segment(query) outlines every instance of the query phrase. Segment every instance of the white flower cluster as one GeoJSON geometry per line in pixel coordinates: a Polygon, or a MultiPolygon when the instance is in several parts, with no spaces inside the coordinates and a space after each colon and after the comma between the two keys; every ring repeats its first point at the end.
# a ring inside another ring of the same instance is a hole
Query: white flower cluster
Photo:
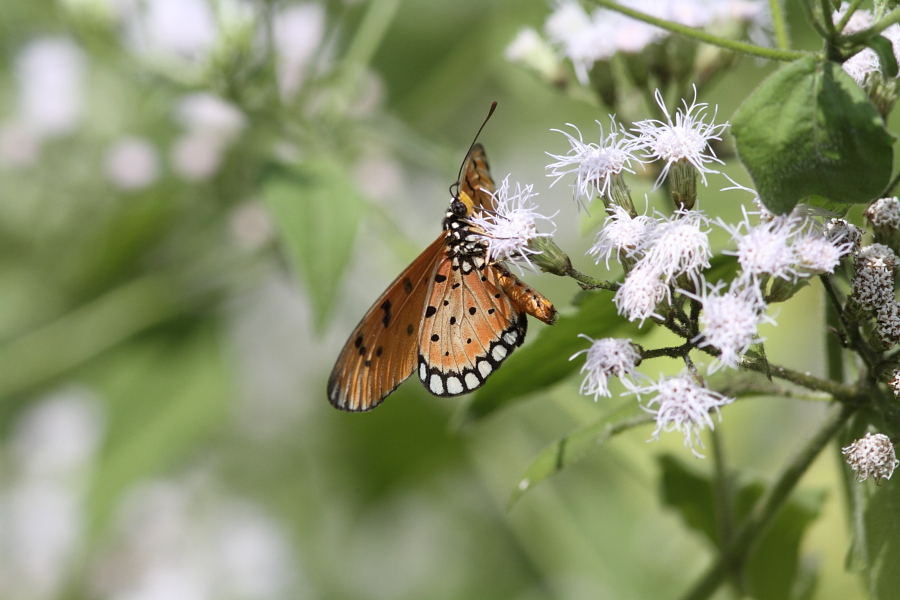
{"type": "Polygon", "coordinates": [[[611,115],[610,133],[605,137],[600,122],[600,143],[585,143],[579,130],[573,125],[569,124],[578,134],[578,138],[556,129],[567,137],[571,148],[566,155],[547,154],[558,161],[547,166],[551,170],[550,177],[555,177],[554,183],[564,176],[573,173],[577,174],[574,188],[576,197],[589,199],[594,193],[605,198],[610,196],[612,187],[619,181],[623,171],[634,173],[630,166],[633,161],[640,164],[657,161],[665,163],[656,182],[657,188],[675,165],[687,164],[693,167],[706,185],[706,175],[719,172],[708,165],[712,163],[721,163],[709,145],[710,140],[721,140],[721,135],[729,124],[714,124],[717,108],[707,123],[706,117],[707,103],[697,103],[696,96],[690,105],[685,100],[672,117],[658,89],[655,94],[656,101],[666,118],[665,122],[653,119],[636,122],[630,132],[621,131],[611,115]]]}
{"type": "Polygon", "coordinates": [[[730,233],[737,247],[735,253],[742,270],[741,276],[747,285],[759,287],[770,277],[796,282],[800,279],[823,273],[833,273],[841,258],[853,251],[855,240],[850,234],[852,229],[836,230],[834,224],[828,233],[813,219],[805,213],[802,206],[787,215],[765,215],[758,224],[752,225],[747,212],[743,221],[734,226],[719,221],[720,226],[730,233]]]}
{"type": "Polygon", "coordinates": [[[894,447],[887,435],[867,433],[865,437],[855,441],[849,446],[842,448],[842,452],[848,465],[857,473],[857,480],[862,481],[871,476],[879,483],[884,479],[890,479],[895,469],[900,463],[896,457],[894,447]]]}
{"type": "Polygon", "coordinates": [[[597,262],[604,258],[608,263],[610,256],[634,258],[636,262],[614,297],[619,313],[632,321],[642,321],[651,317],[661,317],[654,311],[660,303],[670,298],[670,287],[682,276],[699,286],[702,279],[701,270],[709,266],[709,260],[712,254],[708,238],[708,218],[700,211],[677,211],[669,218],[659,215],[653,218],[644,216],[632,218],[620,209],[607,218],[611,231],[602,230],[589,253],[597,256],[597,262]]]}

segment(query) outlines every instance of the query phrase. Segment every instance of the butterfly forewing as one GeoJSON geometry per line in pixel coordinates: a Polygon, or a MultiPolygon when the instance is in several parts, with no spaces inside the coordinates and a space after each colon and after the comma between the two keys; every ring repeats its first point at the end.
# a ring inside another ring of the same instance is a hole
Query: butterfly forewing
{"type": "Polygon", "coordinates": [[[336,408],[352,411],[366,411],[375,407],[416,369],[418,352],[417,347],[424,307],[434,272],[444,256],[446,234],[442,234],[411,264],[400,274],[368,311],[347,341],[335,365],[328,383],[328,398],[336,408]]]}
{"type": "Polygon", "coordinates": [[[475,143],[464,164],[463,173],[460,183],[460,192],[466,194],[471,198],[476,209],[483,208],[492,211],[496,208],[494,198],[495,186],[491,176],[485,153],[482,144],[475,143]]]}

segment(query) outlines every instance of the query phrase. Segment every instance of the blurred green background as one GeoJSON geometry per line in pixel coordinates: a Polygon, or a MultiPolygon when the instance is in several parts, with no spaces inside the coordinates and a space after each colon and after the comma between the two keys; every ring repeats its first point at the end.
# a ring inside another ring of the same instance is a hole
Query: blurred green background
{"type": "MultiPolygon", "coordinates": [[[[574,123],[590,138],[608,111],[561,94],[504,59],[504,49],[522,25],[540,28],[549,10],[545,0],[256,3],[227,0],[4,0],[0,15],[0,590],[1,598],[229,599],[549,599],[678,597],[711,560],[711,547],[659,501],[660,456],[672,454],[707,473],[712,461],[695,461],[676,434],[649,445],[650,426],[624,434],[506,510],[507,499],[538,450],[622,402],[579,397],[577,378],[459,431],[452,426],[464,400],[431,398],[416,381],[403,386],[374,413],[349,415],[332,409],[324,395],[326,379],[345,337],[388,282],[437,234],[459,163],[493,99],[500,106],[482,135],[495,175],[534,184],[542,210],[556,215],[557,240],[581,269],[601,278],[608,274],[584,255],[600,216],[578,214],[566,181],[549,188],[545,152],[564,153],[568,144],[551,129],[574,123]],[[283,202],[285,164],[301,182],[289,222],[272,220],[272,202],[283,202]],[[275,241],[284,227],[295,227],[292,249],[275,241]]],[[[727,455],[748,477],[770,477],[822,417],[821,407],[796,401],[752,399],[727,407],[721,429],[727,455]]],[[[836,451],[823,455],[800,487],[826,492],[821,515],[802,542],[803,562],[820,573],[815,598],[858,598],[859,581],[842,566],[848,542],[836,451]]],[[[815,284],[779,310],[778,326],[765,329],[770,360],[801,370],[822,371],[820,289],[815,284]]],[[[742,60],[702,95],[724,121],[771,67],[742,60]]],[[[748,193],[714,191],[727,185],[723,178],[701,193],[701,205],[713,215],[735,220],[748,193]]],[[[567,314],[578,287],[573,282],[529,273],[526,278],[567,314]]],[[[815,46],[798,14],[789,14],[800,45],[815,46]]],[[[652,377],[679,367],[655,361],[643,368],[652,377]]],[[[652,181],[634,181],[635,199],[650,191],[652,181]]],[[[724,171],[749,184],[732,157],[724,171]]],[[[646,347],[667,343],[663,337],[642,339],[646,347]]],[[[543,326],[532,322],[531,343],[543,326]]]]}

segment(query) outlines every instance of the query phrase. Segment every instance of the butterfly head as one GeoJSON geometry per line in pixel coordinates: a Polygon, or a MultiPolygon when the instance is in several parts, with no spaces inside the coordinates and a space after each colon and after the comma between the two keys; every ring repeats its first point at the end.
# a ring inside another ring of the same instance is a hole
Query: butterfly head
{"type": "Polygon", "coordinates": [[[466,192],[462,191],[452,199],[449,209],[453,216],[460,218],[465,218],[471,216],[474,211],[474,203],[470,196],[466,192]]]}

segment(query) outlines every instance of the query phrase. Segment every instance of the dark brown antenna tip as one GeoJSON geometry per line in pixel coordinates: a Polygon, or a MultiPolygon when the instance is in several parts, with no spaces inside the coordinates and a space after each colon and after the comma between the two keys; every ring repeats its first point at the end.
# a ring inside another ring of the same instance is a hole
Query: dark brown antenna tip
{"type": "MultiPolygon", "coordinates": [[[[458,191],[463,169],[475,145],[480,134],[497,107],[497,101],[493,101],[491,105],[488,113],[475,135],[471,144],[460,167],[456,183],[451,186],[451,190],[455,185],[458,191]]],[[[450,192],[456,198],[456,193],[450,192]]]]}

